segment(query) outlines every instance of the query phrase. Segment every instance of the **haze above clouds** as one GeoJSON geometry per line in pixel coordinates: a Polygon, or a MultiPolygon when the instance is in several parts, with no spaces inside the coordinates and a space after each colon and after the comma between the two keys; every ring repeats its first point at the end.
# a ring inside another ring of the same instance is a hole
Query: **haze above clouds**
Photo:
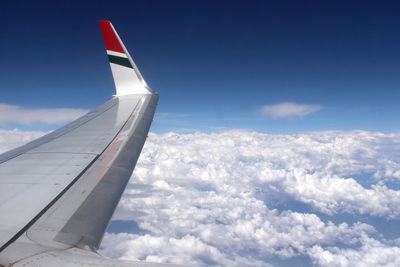
{"type": "Polygon", "coordinates": [[[85,109],[60,108],[54,109],[30,109],[8,104],[0,103],[0,125],[4,125],[8,123],[23,125],[28,125],[36,123],[55,124],[65,123],[73,120],[83,115],[89,111],[85,109]]]}
{"type": "MultiPolygon", "coordinates": [[[[400,210],[400,193],[399,189],[400,169],[400,135],[361,131],[341,132],[322,132],[288,135],[273,135],[246,131],[234,130],[220,133],[207,134],[199,132],[192,134],[158,134],[150,133],[132,178],[122,199],[102,244],[101,253],[114,258],[220,266],[316,265],[331,266],[375,266],[379,265],[396,266],[400,265],[400,233],[398,229],[400,210]]],[[[0,151],[5,150],[43,134],[39,132],[14,131],[0,131],[0,151]]]]}

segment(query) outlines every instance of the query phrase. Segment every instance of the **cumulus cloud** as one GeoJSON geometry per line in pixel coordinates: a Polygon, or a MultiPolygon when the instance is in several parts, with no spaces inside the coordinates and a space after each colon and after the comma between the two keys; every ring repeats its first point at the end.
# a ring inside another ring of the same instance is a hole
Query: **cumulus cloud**
{"type": "Polygon", "coordinates": [[[261,113],[266,116],[270,117],[274,119],[282,119],[301,118],[312,113],[317,111],[323,109],[323,107],[319,105],[314,105],[300,104],[289,102],[284,102],[279,104],[263,106],[261,109],[261,113]]]}
{"type": "Polygon", "coordinates": [[[88,112],[88,110],[82,109],[71,109],[67,108],[51,109],[31,109],[23,108],[18,106],[0,103],[0,125],[4,125],[8,123],[12,123],[16,124],[27,125],[36,123],[55,124],[63,123],[71,121],[83,115],[88,112]]]}
{"type": "MultiPolygon", "coordinates": [[[[372,217],[396,220],[400,217],[400,191],[390,187],[390,182],[397,181],[396,170],[400,169],[399,160],[390,153],[388,144],[400,143],[400,136],[359,131],[347,132],[330,132],[290,135],[273,135],[244,131],[228,131],[223,133],[206,134],[197,132],[192,134],[150,134],[129,186],[121,201],[115,219],[135,222],[139,226],[134,232],[107,234],[102,245],[102,253],[111,257],[152,261],[221,266],[266,266],[270,264],[280,265],[287,259],[306,255],[315,263],[325,265],[316,252],[319,247],[324,254],[331,253],[333,258],[343,256],[344,252],[368,253],[368,240],[382,242],[373,237],[380,234],[367,218],[372,217]],[[343,219],[343,215],[352,218],[348,223],[343,219]]],[[[397,245],[386,245],[388,249],[397,250],[397,245]]]]}
{"type": "MultiPolygon", "coordinates": [[[[398,266],[400,261],[400,232],[393,232],[400,220],[400,172],[400,134],[387,134],[361,131],[341,132],[323,132],[288,135],[275,135],[235,130],[209,134],[202,133],[182,134],[173,133],[159,134],[150,133],[135,170],[111,223],[110,231],[105,235],[100,252],[105,255],[114,258],[159,262],[217,266],[274,266],[289,265],[295,259],[322,266],[398,266]]],[[[26,140],[23,132],[16,131],[0,131],[0,149],[7,144],[7,138],[15,145],[44,133],[26,133],[26,140]]]]}
{"type": "Polygon", "coordinates": [[[400,247],[386,244],[365,235],[362,238],[362,245],[360,249],[352,249],[346,248],[346,249],[335,247],[329,247],[325,249],[319,246],[315,246],[310,249],[309,253],[314,262],[315,263],[322,266],[394,266],[400,266],[400,247]]]}

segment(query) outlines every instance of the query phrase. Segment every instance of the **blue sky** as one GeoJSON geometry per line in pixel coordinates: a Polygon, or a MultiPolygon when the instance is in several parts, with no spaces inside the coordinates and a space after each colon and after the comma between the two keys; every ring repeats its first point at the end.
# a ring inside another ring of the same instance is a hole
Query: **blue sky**
{"type": "MultiPolygon", "coordinates": [[[[199,130],[209,132],[223,129],[242,128],[273,133],[291,133],[309,131],[357,129],[398,133],[400,70],[400,29],[399,6],[391,2],[349,1],[343,2],[291,1],[136,1],[91,2],[71,1],[55,2],[7,1],[2,4],[0,29],[3,36],[0,44],[3,54],[0,69],[1,103],[18,106],[28,109],[55,109],[60,108],[91,109],[108,99],[113,92],[113,83],[98,23],[101,18],[111,20],[149,85],[160,94],[158,114],[152,128],[154,132],[199,130]],[[262,114],[262,108],[284,102],[320,106],[319,110],[301,117],[287,118],[272,118],[262,114]]],[[[44,130],[55,128],[55,124],[37,123],[22,125],[6,123],[3,128],[15,127],[44,130]]]]}

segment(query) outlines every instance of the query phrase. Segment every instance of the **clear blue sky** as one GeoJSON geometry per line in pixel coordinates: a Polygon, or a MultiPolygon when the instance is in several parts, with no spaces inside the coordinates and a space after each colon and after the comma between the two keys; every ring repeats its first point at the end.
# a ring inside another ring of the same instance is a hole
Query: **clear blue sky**
{"type": "Polygon", "coordinates": [[[93,108],[108,99],[114,92],[112,78],[97,20],[106,19],[113,23],[149,85],[160,94],[157,119],[152,129],[157,132],[183,128],[211,131],[220,129],[243,128],[272,133],[286,133],[321,130],[343,130],[358,129],[389,132],[398,132],[400,128],[400,89],[400,5],[393,2],[355,1],[160,1],[48,1],[2,1],[0,21],[2,58],[0,68],[0,102],[30,108],[93,108]],[[260,115],[262,106],[277,104],[283,102],[323,106],[323,109],[298,119],[274,119],[260,115]]]}

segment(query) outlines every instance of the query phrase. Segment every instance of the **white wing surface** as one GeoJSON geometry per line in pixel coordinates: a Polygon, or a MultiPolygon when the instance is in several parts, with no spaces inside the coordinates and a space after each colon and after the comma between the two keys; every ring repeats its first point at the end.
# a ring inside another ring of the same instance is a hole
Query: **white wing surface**
{"type": "Polygon", "coordinates": [[[148,87],[140,73],[109,20],[100,22],[116,88],[116,95],[99,107],[73,122],[43,137],[0,156],[0,265],[7,266],[158,266],[158,264],[136,262],[124,263],[102,258],[96,252],[109,222],[135,166],[149,130],[158,100],[158,95],[148,87]]]}

